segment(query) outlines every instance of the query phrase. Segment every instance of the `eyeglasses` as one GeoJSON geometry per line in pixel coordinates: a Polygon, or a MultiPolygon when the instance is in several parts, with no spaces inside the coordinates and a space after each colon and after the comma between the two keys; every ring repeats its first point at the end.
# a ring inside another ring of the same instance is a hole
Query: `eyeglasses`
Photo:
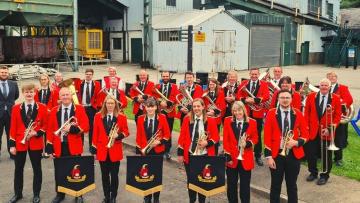
{"type": "Polygon", "coordinates": [[[291,97],[279,97],[279,99],[291,99],[291,97]]]}

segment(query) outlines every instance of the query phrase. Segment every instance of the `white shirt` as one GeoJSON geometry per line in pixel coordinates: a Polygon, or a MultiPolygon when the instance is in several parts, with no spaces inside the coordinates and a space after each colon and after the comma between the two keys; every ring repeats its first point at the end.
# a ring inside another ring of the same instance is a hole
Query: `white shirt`
{"type": "Polygon", "coordinates": [[[337,84],[336,82],[335,84],[331,85],[330,93],[333,93],[334,91],[334,89],[337,84]]]}
{"type": "Polygon", "coordinates": [[[115,99],[117,96],[117,92],[116,94],[117,90],[115,89],[110,88],[109,91],[109,92],[115,99]]]}
{"type": "MultiPolygon", "coordinates": [[[[253,87],[253,83],[255,86],[254,89],[256,89],[256,86],[258,82],[258,80],[254,81],[250,80],[250,91],[251,91],[253,87]],[[254,83],[255,83],[256,84],[254,84],[254,83]]],[[[252,91],[251,93],[253,93],[252,91]]]]}
{"type": "Polygon", "coordinates": [[[26,103],[25,101],[24,105],[25,103],[25,112],[28,112],[28,105],[30,104],[32,109],[34,108],[34,106],[35,102],[33,100],[31,103],[26,103]]]}
{"type": "Polygon", "coordinates": [[[64,119],[65,109],[66,107],[67,109],[68,118],[70,118],[70,113],[72,106],[72,104],[68,105],[70,106],[64,106],[63,103],[61,108],[62,108],[61,122],[63,125],[65,121],[66,122],[64,119]]]}
{"type": "Polygon", "coordinates": [[[92,82],[93,81],[87,81],[85,80],[83,88],[83,92],[82,96],[83,100],[82,98],[82,104],[85,105],[89,105],[91,104],[87,104],[86,101],[86,91],[87,85],[89,86],[89,90],[90,98],[91,98],[92,82]]]}
{"type": "MultiPolygon", "coordinates": [[[[291,128],[291,121],[290,110],[291,110],[290,108],[284,109],[280,107],[281,114],[282,124],[282,134],[285,133],[286,130],[290,130],[291,128]],[[287,114],[287,118],[289,123],[288,127],[290,128],[286,129],[285,129],[284,125],[285,117],[285,111],[289,112],[287,114]]],[[[284,140],[283,138],[285,137],[281,136],[280,149],[282,148],[284,140]]]]}
{"type": "Polygon", "coordinates": [[[113,113],[107,113],[107,117],[106,115],[108,121],[108,119],[110,115],[110,120],[114,119],[113,118],[113,113]]]}
{"type": "MultiPolygon", "coordinates": [[[[193,139],[196,137],[194,136],[195,134],[195,130],[197,118],[198,120],[199,118],[198,125],[199,138],[204,131],[205,133],[204,126],[203,116],[202,115],[199,117],[195,116],[194,120],[194,124],[192,134],[192,140],[189,150],[192,154],[191,150],[191,146],[193,145],[193,142],[196,142],[198,141],[193,139]]],[[[203,154],[206,154],[207,152],[206,147],[203,151],[203,154]]],[[[197,143],[194,143],[195,144],[197,143]]]]}
{"type": "MultiPolygon", "coordinates": [[[[239,127],[239,123],[241,123],[241,132],[240,133],[244,132],[243,131],[244,121],[243,119],[241,120],[236,119],[236,127],[238,128],[239,127]]],[[[239,134],[239,139],[241,136],[241,134],[239,134]]]]}
{"type": "MultiPolygon", "coordinates": [[[[167,93],[166,94],[168,94],[169,88],[169,83],[165,84],[163,84],[162,91],[163,94],[165,89],[166,87],[167,93]]],[[[167,95],[165,95],[165,96],[166,96],[167,95]]]]}
{"type": "Polygon", "coordinates": [[[153,125],[151,130],[152,134],[154,131],[155,119],[155,115],[154,115],[151,117],[147,116],[148,119],[147,126],[149,126],[151,121],[152,121],[152,125],[153,125]]]}
{"type": "Polygon", "coordinates": [[[323,110],[322,114],[325,110],[327,105],[328,99],[328,94],[324,95],[320,94],[319,105],[321,104],[323,97],[324,96],[325,96],[324,99],[323,105],[322,110],[323,110]]]}

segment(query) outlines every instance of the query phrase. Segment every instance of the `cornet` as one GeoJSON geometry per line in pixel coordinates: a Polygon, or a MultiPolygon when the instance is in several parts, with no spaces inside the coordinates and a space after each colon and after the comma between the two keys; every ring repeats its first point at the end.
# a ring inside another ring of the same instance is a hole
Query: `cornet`
{"type": "Polygon", "coordinates": [[[107,145],[107,147],[108,149],[112,147],[113,146],[118,135],[118,131],[119,129],[117,125],[118,124],[113,123],[113,124],[109,133],[109,141],[107,145]]]}
{"type": "Polygon", "coordinates": [[[155,141],[160,139],[160,133],[161,133],[160,129],[156,131],[150,139],[147,145],[141,150],[142,154],[148,154],[151,150],[153,147],[152,145],[155,141]]]}
{"type": "Polygon", "coordinates": [[[289,152],[289,149],[286,148],[287,143],[293,138],[294,134],[293,130],[289,130],[288,127],[285,132],[285,137],[284,135],[283,140],[282,147],[281,145],[282,150],[280,154],[282,156],[287,156],[289,152]]]}
{"type": "Polygon", "coordinates": [[[30,139],[30,132],[36,128],[36,124],[37,123],[33,122],[33,120],[30,120],[30,121],[27,128],[26,129],[24,133],[24,137],[21,141],[22,144],[25,144],[27,139],[30,139]]]}
{"type": "Polygon", "coordinates": [[[200,141],[205,140],[207,140],[208,136],[206,132],[205,131],[202,131],[199,133],[199,137],[197,141],[196,140],[196,144],[197,144],[195,149],[192,155],[196,156],[203,155],[205,152],[206,154],[206,152],[204,148],[200,148],[199,145],[200,141]]]}
{"type": "Polygon", "coordinates": [[[238,145],[239,149],[239,154],[237,158],[239,160],[244,160],[243,157],[244,150],[246,145],[246,140],[248,135],[246,133],[242,133],[244,134],[240,137],[238,145]]]}
{"type": "Polygon", "coordinates": [[[68,126],[70,125],[71,126],[77,124],[77,120],[75,116],[73,116],[69,118],[59,129],[54,132],[55,135],[60,136],[61,142],[63,141],[63,137],[67,135],[68,133],[69,132],[64,132],[63,129],[68,126]]]}

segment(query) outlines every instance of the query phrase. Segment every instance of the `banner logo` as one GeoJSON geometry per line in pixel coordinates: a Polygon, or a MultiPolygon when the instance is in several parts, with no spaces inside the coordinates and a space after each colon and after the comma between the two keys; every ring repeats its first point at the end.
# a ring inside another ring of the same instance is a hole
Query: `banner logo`
{"type": "Polygon", "coordinates": [[[154,175],[150,175],[149,173],[148,164],[143,164],[143,165],[140,170],[139,173],[139,175],[136,175],[135,178],[136,182],[149,182],[153,181],[155,177],[154,175]]]}
{"type": "Polygon", "coordinates": [[[81,177],[81,173],[80,166],[79,165],[75,165],[71,171],[71,176],[67,176],[68,183],[69,182],[75,183],[80,182],[82,182],[86,180],[86,175],[82,176],[81,177]]]}

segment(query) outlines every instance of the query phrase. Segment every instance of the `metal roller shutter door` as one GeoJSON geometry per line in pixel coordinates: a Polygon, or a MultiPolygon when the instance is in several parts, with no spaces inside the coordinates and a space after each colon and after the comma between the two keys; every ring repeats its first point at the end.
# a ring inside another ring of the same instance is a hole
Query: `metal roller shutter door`
{"type": "Polygon", "coordinates": [[[251,27],[251,34],[250,57],[250,68],[259,67],[279,66],[281,58],[281,38],[282,30],[281,26],[255,25],[251,27]]]}

